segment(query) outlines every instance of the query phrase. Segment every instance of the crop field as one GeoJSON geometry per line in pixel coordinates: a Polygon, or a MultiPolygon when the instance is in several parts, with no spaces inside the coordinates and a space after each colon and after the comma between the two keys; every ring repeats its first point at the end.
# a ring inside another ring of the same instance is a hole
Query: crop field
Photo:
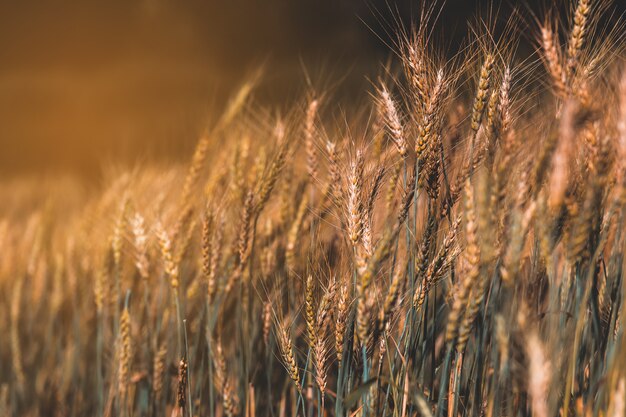
{"type": "Polygon", "coordinates": [[[70,176],[42,181],[15,179],[0,182],[0,416],[121,416],[364,417],[553,416],[616,417],[626,415],[626,334],[623,327],[626,230],[626,66],[623,43],[626,32],[622,24],[605,24],[613,5],[605,0],[576,0],[562,13],[546,8],[525,20],[488,14],[469,22],[466,46],[452,54],[436,41],[437,7],[425,6],[412,27],[399,27],[390,54],[358,108],[343,108],[333,93],[310,87],[301,98],[278,109],[256,105],[254,94],[259,75],[244,83],[199,139],[186,164],[145,163],[109,172],[98,187],[90,188],[70,176]],[[523,35],[536,49],[526,58],[517,51],[523,35]]]}

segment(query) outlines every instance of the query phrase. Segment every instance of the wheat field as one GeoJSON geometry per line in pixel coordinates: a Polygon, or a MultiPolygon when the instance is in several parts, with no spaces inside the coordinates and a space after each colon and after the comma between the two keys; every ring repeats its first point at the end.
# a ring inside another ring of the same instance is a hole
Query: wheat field
{"type": "Polygon", "coordinates": [[[42,182],[15,180],[0,183],[3,206],[0,212],[0,416],[307,416],[450,416],[626,416],[626,336],[623,326],[626,183],[626,65],[623,59],[624,26],[603,24],[612,4],[602,0],[579,0],[572,2],[569,14],[539,13],[524,28],[537,50],[524,60],[516,51],[521,32],[514,16],[496,36],[491,16],[470,24],[468,45],[452,57],[438,45],[431,31],[437,8],[425,7],[412,29],[399,29],[391,64],[382,66],[363,107],[344,112],[331,94],[311,88],[298,102],[278,111],[254,106],[254,79],[235,92],[224,113],[206,129],[187,165],[146,164],[108,174],[103,186],[92,190],[69,177],[42,182]]]}

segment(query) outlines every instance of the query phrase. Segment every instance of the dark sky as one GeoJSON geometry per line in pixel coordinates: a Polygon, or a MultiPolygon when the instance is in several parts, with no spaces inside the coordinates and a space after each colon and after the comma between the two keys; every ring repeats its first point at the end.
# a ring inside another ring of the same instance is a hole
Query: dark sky
{"type": "MultiPolygon", "coordinates": [[[[189,151],[212,109],[218,108],[229,92],[263,62],[266,70],[258,95],[260,99],[270,103],[297,97],[302,92],[305,69],[328,86],[334,78],[343,78],[343,91],[365,96],[365,89],[390,52],[383,42],[394,16],[408,23],[419,2],[406,0],[370,1],[329,0],[82,0],[24,0],[18,2],[0,1],[0,176],[58,168],[94,173],[102,161],[152,154],[167,157],[189,151]]],[[[439,25],[453,47],[467,33],[465,20],[490,1],[449,0],[444,7],[439,25]]]]}

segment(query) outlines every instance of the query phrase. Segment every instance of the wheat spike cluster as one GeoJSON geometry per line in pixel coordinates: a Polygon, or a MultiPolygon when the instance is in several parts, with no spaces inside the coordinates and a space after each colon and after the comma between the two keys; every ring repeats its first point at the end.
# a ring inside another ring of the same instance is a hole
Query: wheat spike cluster
{"type": "Polygon", "coordinates": [[[279,111],[265,111],[254,103],[255,79],[244,84],[218,119],[207,128],[186,165],[136,167],[107,176],[101,187],[86,190],[68,178],[39,185],[17,181],[0,185],[4,203],[0,220],[0,416],[237,416],[366,417],[551,416],[618,417],[626,414],[626,333],[622,325],[626,295],[626,68],[623,24],[604,24],[613,7],[605,0],[576,0],[564,15],[548,11],[524,23],[512,16],[498,32],[490,18],[470,25],[467,45],[456,55],[440,49],[432,30],[438,9],[427,4],[411,29],[399,29],[391,60],[363,96],[368,98],[339,121],[333,92],[313,89],[279,111]],[[523,35],[536,47],[529,58],[521,58],[517,47],[523,35]]]}

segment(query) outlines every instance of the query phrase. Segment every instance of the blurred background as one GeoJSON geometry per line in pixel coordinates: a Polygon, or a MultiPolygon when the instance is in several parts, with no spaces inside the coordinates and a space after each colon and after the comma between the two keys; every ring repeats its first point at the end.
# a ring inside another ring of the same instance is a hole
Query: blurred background
{"type": "MultiPolygon", "coordinates": [[[[271,105],[300,97],[306,86],[306,74],[310,75],[316,85],[338,87],[335,94],[349,99],[366,98],[371,82],[391,53],[388,45],[393,39],[392,30],[397,19],[407,26],[418,10],[418,2],[409,0],[203,0],[82,0],[27,0],[16,2],[1,0],[0,5],[0,179],[22,174],[61,171],[77,172],[85,176],[97,175],[102,165],[118,161],[135,162],[150,158],[179,158],[188,156],[208,118],[222,107],[229,94],[262,64],[266,70],[256,95],[258,101],[271,105]]],[[[500,8],[505,17],[512,5],[497,1],[448,0],[444,5],[438,24],[446,35],[445,40],[453,50],[467,33],[466,20],[481,9],[500,8]]],[[[545,10],[545,2],[515,3],[523,9],[545,10]]]]}

